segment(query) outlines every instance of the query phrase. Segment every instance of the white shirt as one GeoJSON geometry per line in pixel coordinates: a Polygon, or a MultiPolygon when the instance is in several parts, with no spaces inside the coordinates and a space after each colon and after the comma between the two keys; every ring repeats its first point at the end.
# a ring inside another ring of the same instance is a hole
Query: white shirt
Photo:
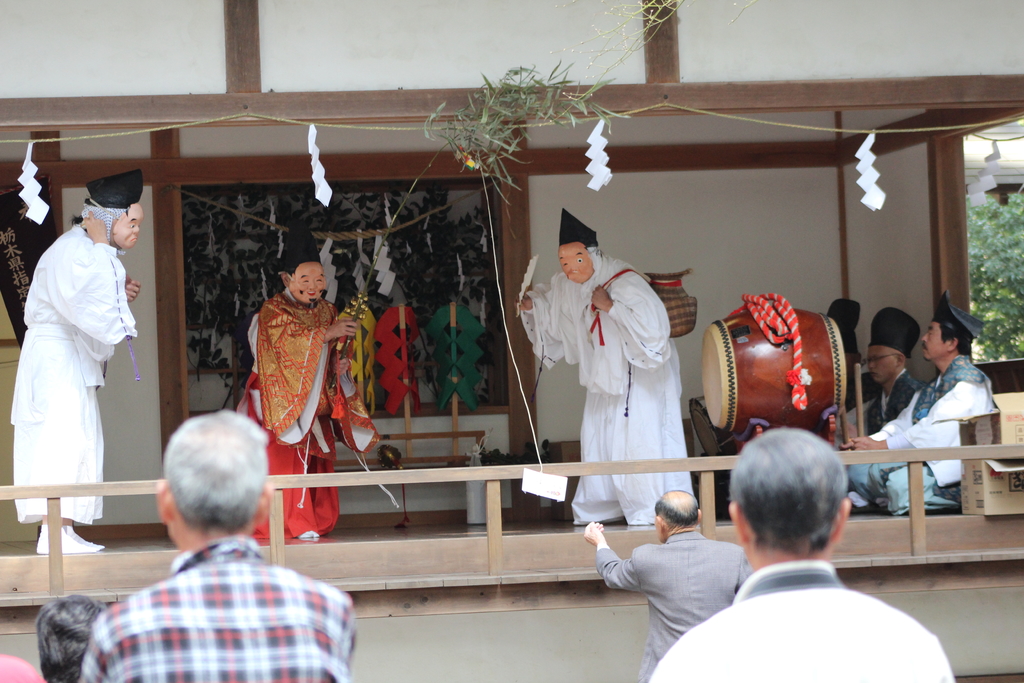
{"type": "MultiPolygon", "coordinates": [[[[914,411],[920,392],[915,393],[908,405],[897,418],[884,425],[882,430],[870,436],[877,441],[885,440],[890,449],[913,448],[957,447],[961,446],[959,424],[956,419],[987,413],[994,410],[990,380],[986,376],[984,385],[960,381],[947,393],[933,404],[927,416],[914,423],[913,419],[914,411]]],[[[960,482],[961,476],[960,460],[928,461],[939,486],[946,486],[960,482]]],[[[938,383],[943,378],[941,374],[934,382],[938,383]]]]}
{"type": "Polygon", "coordinates": [[[802,566],[826,567],[834,574],[834,569],[827,561],[773,564],[756,572],[744,583],[733,605],[685,634],[662,659],[649,683],[752,682],[789,682],[857,683],[878,682],[907,683],[954,683],[954,676],[938,639],[911,617],[870,596],[842,588],[817,588],[786,591],[748,597],[752,589],[764,578],[802,566]]]}

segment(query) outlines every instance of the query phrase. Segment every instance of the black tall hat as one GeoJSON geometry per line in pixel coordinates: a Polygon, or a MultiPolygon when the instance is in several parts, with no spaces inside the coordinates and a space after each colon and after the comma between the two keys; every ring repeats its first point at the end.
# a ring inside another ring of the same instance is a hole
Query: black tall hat
{"type": "Polygon", "coordinates": [[[941,324],[946,325],[957,331],[958,334],[966,337],[968,341],[972,340],[980,334],[985,323],[950,303],[950,294],[946,289],[936,309],[932,320],[941,324]]]}
{"type": "Polygon", "coordinates": [[[879,345],[895,349],[901,352],[909,359],[920,337],[920,327],[914,318],[902,310],[892,307],[886,307],[877,312],[871,323],[871,335],[869,346],[879,345]]]}
{"type": "Polygon", "coordinates": [[[845,353],[859,353],[856,335],[856,328],[859,321],[860,309],[860,304],[855,301],[841,298],[833,301],[828,308],[827,316],[835,321],[840,331],[845,353]]]}
{"type": "Polygon", "coordinates": [[[563,208],[561,216],[561,221],[559,237],[559,246],[577,242],[583,243],[588,248],[598,246],[597,233],[591,229],[563,208]]]}
{"type": "Polygon", "coordinates": [[[286,272],[293,273],[299,265],[309,262],[320,263],[319,252],[315,240],[305,222],[300,219],[292,219],[287,225],[288,231],[285,237],[284,267],[286,272]]]}
{"type": "Polygon", "coordinates": [[[92,201],[103,208],[127,210],[131,205],[139,202],[143,189],[143,176],[140,168],[135,170],[94,180],[86,184],[89,195],[92,201]]]}

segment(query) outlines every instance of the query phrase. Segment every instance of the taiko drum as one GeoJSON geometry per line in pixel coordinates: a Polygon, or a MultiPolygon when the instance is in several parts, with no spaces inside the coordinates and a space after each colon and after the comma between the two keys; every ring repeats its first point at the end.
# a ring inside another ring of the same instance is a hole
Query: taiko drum
{"type": "Polygon", "coordinates": [[[808,404],[806,410],[799,410],[792,404],[792,388],[785,376],[793,367],[793,343],[773,344],[768,341],[749,312],[745,310],[723,320],[716,320],[704,332],[702,352],[702,379],[708,415],[716,427],[736,433],[744,433],[753,417],[765,420],[770,427],[791,427],[817,431],[821,425],[822,415],[830,406],[843,406],[845,399],[844,349],[837,324],[825,315],[797,309],[803,352],[802,363],[813,379],[807,389],[808,404]]]}

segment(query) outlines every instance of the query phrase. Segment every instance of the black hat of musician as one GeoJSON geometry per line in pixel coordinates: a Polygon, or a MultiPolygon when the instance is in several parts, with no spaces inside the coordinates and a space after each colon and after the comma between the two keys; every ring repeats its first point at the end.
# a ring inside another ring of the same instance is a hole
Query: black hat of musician
{"type": "Polygon", "coordinates": [[[577,242],[583,243],[585,247],[589,248],[598,246],[597,233],[587,226],[573,215],[563,208],[561,216],[561,222],[559,236],[559,246],[577,242]]]}
{"type": "Polygon", "coordinates": [[[303,220],[297,218],[290,220],[286,226],[288,229],[285,238],[284,271],[290,274],[294,272],[299,265],[309,262],[320,262],[319,253],[316,242],[307,225],[303,220]]]}
{"type": "Polygon", "coordinates": [[[869,346],[879,345],[895,349],[901,352],[909,359],[920,337],[920,327],[914,318],[902,310],[892,307],[886,307],[877,312],[872,320],[869,346]]]}
{"type": "Polygon", "coordinates": [[[950,303],[950,294],[946,289],[936,309],[932,320],[949,329],[956,332],[958,337],[964,337],[968,342],[980,335],[985,323],[950,303]]]}
{"type": "Polygon", "coordinates": [[[855,301],[841,298],[833,301],[830,305],[827,313],[828,317],[835,321],[840,331],[845,353],[859,353],[855,329],[859,321],[860,309],[860,304],[855,301]]]}
{"type": "Polygon", "coordinates": [[[131,205],[139,202],[143,189],[143,176],[140,168],[130,171],[94,180],[86,184],[90,200],[102,208],[127,210],[131,205]]]}

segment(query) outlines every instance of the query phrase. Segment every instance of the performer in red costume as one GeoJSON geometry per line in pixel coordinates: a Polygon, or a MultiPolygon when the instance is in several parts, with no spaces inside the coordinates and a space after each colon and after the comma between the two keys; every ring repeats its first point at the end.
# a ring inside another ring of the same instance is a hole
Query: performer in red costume
{"type": "MultiPolygon", "coordinates": [[[[285,290],[265,302],[249,330],[249,340],[255,356],[254,368],[238,411],[248,415],[269,431],[270,441],[268,448],[269,474],[333,473],[336,440],[340,439],[352,448],[366,453],[379,439],[351,379],[348,358],[338,360],[335,341],[354,335],[358,323],[348,317],[339,318],[335,306],[321,298],[327,284],[314,239],[304,223],[293,220],[288,226],[284,271],[281,275],[285,290]],[[343,414],[337,431],[330,415],[343,414]]],[[[331,531],[337,522],[339,507],[337,487],[284,489],[285,537],[314,540],[331,531]]],[[[258,538],[268,538],[268,523],[262,524],[253,534],[258,538]]]]}

